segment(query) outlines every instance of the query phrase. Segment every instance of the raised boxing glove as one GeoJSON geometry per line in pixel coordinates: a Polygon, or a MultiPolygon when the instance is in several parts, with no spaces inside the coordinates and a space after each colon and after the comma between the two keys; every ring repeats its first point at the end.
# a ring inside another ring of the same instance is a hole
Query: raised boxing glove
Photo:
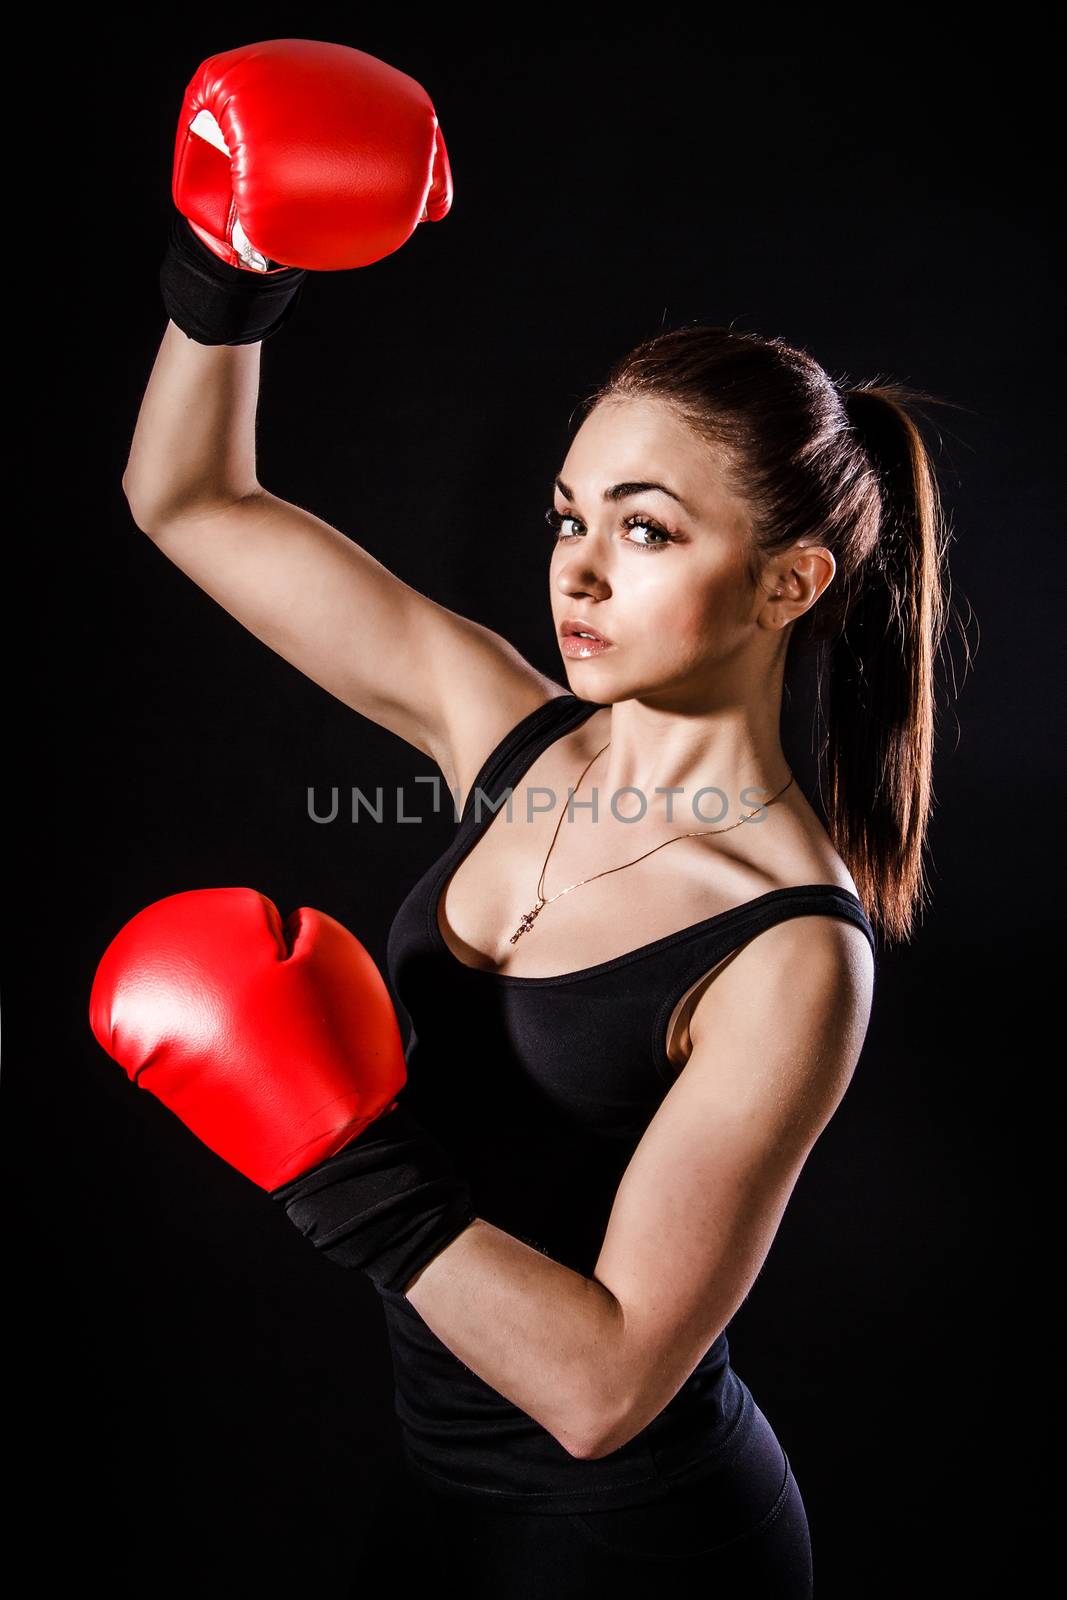
{"type": "Polygon", "coordinates": [[[306,39],[276,39],[235,48],[204,60],[186,89],[177,128],[172,179],[173,201],[199,238],[225,262],[263,272],[272,264],[322,271],[363,267],[399,249],[422,220],[440,221],[450,209],[453,189],[445,144],[431,99],[414,79],[374,57],[346,45],[306,39]]]}

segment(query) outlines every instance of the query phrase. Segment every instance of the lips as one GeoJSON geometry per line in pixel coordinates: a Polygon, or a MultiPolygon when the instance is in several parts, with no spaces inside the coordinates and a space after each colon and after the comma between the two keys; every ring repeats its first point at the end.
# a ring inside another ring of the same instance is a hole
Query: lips
{"type": "Polygon", "coordinates": [[[565,638],[578,635],[589,636],[592,641],[607,644],[613,642],[590,624],[581,619],[567,619],[561,626],[561,636],[565,638]]]}

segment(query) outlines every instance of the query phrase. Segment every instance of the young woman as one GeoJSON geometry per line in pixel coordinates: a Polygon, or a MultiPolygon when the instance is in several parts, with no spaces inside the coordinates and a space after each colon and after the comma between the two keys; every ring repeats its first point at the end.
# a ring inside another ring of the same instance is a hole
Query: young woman
{"type": "MultiPolygon", "coordinates": [[[[623,357],[588,401],[553,484],[548,594],[562,662],[559,679],[538,672],[504,638],[421,595],[347,537],[261,486],[254,453],[261,339],[189,334],[169,321],[143,400],[124,483],[133,518],[163,552],[243,625],[340,700],[432,758],[464,805],[455,840],[400,905],[389,936],[388,971],[413,1027],[403,1099],[469,1180],[475,1215],[400,1290],[383,1292],[406,1471],[377,1527],[381,1553],[411,1576],[449,1577],[466,1595],[579,1597],[601,1583],[626,1596],[666,1579],[677,1595],[809,1596],[812,1546],[801,1491],[773,1427],[730,1362],[725,1329],[757,1278],[807,1156],[845,1093],[864,1041],[873,996],[875,939],[906,940],[921,897],[935,724],[934,664],[945,616],[945,540],[932,469],[912,413],[922,396],[891,383],[841,390],[811,356],[778,339],[697,324],[665,331],[623,357]],[[786,654],[816,652],[825,722],[823,821],[790,771],[779,737],[786,654]]],[[[190,232],[176,248],[201,253],[205,296],[228,277],[190,232]]]]}

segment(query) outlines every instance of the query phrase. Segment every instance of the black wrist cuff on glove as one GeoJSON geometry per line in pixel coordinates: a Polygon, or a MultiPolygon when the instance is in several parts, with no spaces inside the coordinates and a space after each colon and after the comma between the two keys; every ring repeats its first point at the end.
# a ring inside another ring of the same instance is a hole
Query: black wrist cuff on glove
{"type": "Polygon", "coordinates": [[[307,1173],[270,1193],[308,1240],[338,1266],[362,1270],[381,1292],[401,1293],[415,1275],[476,1218],[467,1184],[457,1176],[449,1156],[400,1104],[368,1126],[352,1143],[307,1173]]]}
{"type": "Polygon", "coordinates": [[[225,263],[199,239],[181,213],[173,212],[167,248],[159,270],[160,289],[167,315],[187,336],[204,345],[240,345],[259,342],[277,331],[291,316],[301,296],[307,269],[287,268],[276,272],[260,273],[225,263]]]}

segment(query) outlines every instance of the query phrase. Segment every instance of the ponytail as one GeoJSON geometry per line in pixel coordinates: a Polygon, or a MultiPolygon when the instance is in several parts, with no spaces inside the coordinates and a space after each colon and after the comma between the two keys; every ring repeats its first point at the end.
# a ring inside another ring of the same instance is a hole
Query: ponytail
{"type": "Polygon", "coordinates": [[[880,507],[878,539],[862,564],[840,630],[824,644],[819,676],[821,709],[825,690],[826,737],[820,753],[828,825],[836,847],[846,861],[871,920],[886,941],[910,937],[915,911],[925,903],[927,889],[922,851],[934,799],[932,772],[936,726],[935,665],[947,621],[946,557],[948,543],[937,486],[919,430],[907,407],[923,397],[897,384],[861,385],[842,394],[849,425],[877,478],[880,507]]]}

